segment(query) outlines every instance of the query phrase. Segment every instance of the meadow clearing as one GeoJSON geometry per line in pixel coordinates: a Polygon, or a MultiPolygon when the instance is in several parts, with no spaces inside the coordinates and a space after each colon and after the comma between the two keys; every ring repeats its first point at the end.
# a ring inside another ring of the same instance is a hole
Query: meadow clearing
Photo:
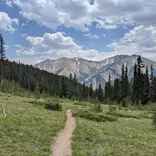
{"type": "Polygon", "coordinates": [[[0,93],[0,104],[1,108],[0,121],[0,156],[27,156],[25,155],[33,156],[46,156],[50,155],[50,148],[51,142],[61,128],[63,128],[66,118],[65,112],[68,108],[72,109],[74,115],[76,119],[76,128],[74,133],[72,149],[73,149],[73,156],[142,156],[148,156],[146,155],[155,156],[156,154],[156,132],[153,127],[151,117],[151,113],[147,110],[133,110],[122,108],[117,108],[114,113],[110,112],[110,105],[102,105],[102,112],[98,113],[92,113],[93,104],[89,103],[77,102],[66,100],[59,100],[63,108],[62,111],[55,111],[49,110],[44,108],[42,104],[43,99],[41,98],[38,103],[37,103],[35,98],[21,97],[8,94],[0,93]],[[6,118],[4,118],[3,107],[5,107],[6,114],[6,118]],[[92,114],[84,115],[87,111],[92,114]],[[74,113],[78,111],[82,113],[74,113]],[[91,118],[87,116],[91,115],[91,118]]]}

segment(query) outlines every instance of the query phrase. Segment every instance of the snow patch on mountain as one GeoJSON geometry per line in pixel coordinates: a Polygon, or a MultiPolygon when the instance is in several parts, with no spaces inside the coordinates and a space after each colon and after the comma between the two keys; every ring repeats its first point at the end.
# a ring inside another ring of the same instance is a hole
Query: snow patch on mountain
{"type": "MultiPolygon", "coordinates": [[[[55,74],[68,76],[69,78],[70,72],[73,76],[76,72],[77,79],[80,83],[84,83],[89,86],[91,82],[93,86],[93,88],[97,88],[99,84],[101,84],[103,88],[108,80],[109,74],[111,77],[112,81],[116,78],[120,78],[121,74],[121,69],[122,65],[127,65],[128,69],[129,80],[133,75],[134,67],[137,57],[137,55],[131,55],[133,56],[125,55],[118,55],[113,57],[112,57],[102,61],[91,61],[80,58],[62,58],[54,60],[52,60],[48,59],[35,65],[35,67],[55,74]]],[[[145,66],[149,66],[149,68],[152,64],[155,72],[156,70],[156,62],[150,60],[143,57],[142,58],[145,65],[145,66]]]]}

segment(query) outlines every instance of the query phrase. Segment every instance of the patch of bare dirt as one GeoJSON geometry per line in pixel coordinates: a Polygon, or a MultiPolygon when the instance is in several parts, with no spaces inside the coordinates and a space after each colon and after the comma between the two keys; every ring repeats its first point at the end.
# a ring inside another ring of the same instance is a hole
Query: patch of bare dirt
{"type": "Polygon", "coordinates": [[[70,109],[69,110],[68,109],[66,113],[67,115],[67,119],[65,125],[65,127],[59,132],[58,133],[54,140],[54,141],[51,148],[52,154],[52,156],[72,156],[72,138],[74,130],[76,126],[75,119],[72,115],[72,113],[70,109]]]}

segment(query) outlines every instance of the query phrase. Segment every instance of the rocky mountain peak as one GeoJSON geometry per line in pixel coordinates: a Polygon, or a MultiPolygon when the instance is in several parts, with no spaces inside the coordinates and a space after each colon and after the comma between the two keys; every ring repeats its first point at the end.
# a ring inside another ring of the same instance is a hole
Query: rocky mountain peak
{"type": "MultiPolygon", "coordinates": [[[[70,73],[73,75],[75,74],[77,75],[77,79],[80,83],[84,83],[88,86],[91,82],[92,83],[94,88],[98,87],[99,84],[102,84],[103,88],[108,79],[109,75],[111,75],[112,80],[121,76],[121,66],[124,64],[128,66],[128,74],[130,79],[133,75],[133,71],[134,65],[138,56],[136,55],[128,56],[130,55],[116,55],[116,56],[106,59],[102,61],[93,61],[87,60],[80,58],[74,57],[76,58],[67,58],[65,57],[54,60],[52,60],[48,59],[35,65],[35,67],[55,74],[62,75],[69,77],[70,73]]],[[[156,62],[153,61],[146,58],[142,57],[145,66],[149,66],[149,68],[152,64],[154,69],[154,73],[156,73],[156,62]]]]}

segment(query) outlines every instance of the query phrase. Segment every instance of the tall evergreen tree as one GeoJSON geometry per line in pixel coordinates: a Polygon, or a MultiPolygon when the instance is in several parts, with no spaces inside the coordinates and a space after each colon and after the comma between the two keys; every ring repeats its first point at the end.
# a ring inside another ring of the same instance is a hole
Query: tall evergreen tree
{"type": "Polygon", "coordinates": [[[68,93],[67,85],[65,79],[64,75],[63,77],[62,75],[62,85],[61,89],[62,87],[61,93],[61,97],[67,97],[68,93]]]}
{"type": "Polygon", "coordinates": [[[128,72],[128,68],[126,64],[126,66],[122,65],[121,74],[121,96],[123,101],[124,99],[125,98],[129,96],[129,87],[128,72]]]}
{"type": "Polygon", "coordinates": [[[92,98],[93,98],[93,89],[92,82],[89,87],[89,97],[92,98]]]}
{"type": "Polygon", "coordinates": [[[150,93],[149,98],[150,102],[154,102],[155,100],[153,99],[155,99],[154,95],[155,97],[154,88],[154,81],[153,70],[154,70],[152,65],[151,66],[150,82],[150,91],[149,95],[150,93]]]}
{"type": "Polygon", "coordinates": [[[83,83],[82,92],[82,98],[84,99],[88,99],[88,94],[89,96],[88,90],[86,85],[85,87],[85,83],[83,83]]]}
{"type": "Polygon", "coordinates": [[[101,103],[104,99],[104,95],[103,90],[101,84],[99,84],[98,93],[98,98],[101,103]]]}
{"type": "Polygon", "coordinates": [[[156,77],[154,77],[153,80],[153,102],[156,102],[156,77]]]}
{"type": "Polygon", "coordinates": [[[72,74],[70,72],[69,78],[72,82],[72,74]]]}
{"type": "Polygon", "coordinates": [[[113,87],[113,89],[112,93],[113,91],[112,96],[113,101],[117,101],[119,104],[121,100],[121,84],[120,79],[115,79],[113,87]]]}
{"type": "Polygon", "coordinates": [[[138,89],[137,84],[137,64],[135,64],[134,67],[133,80],[132,93],[132,102],[135,103],[137,102],[137,87],[138,89]]]}
{"type": "Polygon", "coordinates": [[[148,68],[146,65],[146,72],[144,76],[144,96],[142,98],[142,102],[143,104],[147,104],[149,100],[149,92],[150,88],[149,75],[148,68]]]}
{"type": "Polygon", "coordinates": [[[125,81],[125,89],[124,87],[125,93],[125,97],[128,97],[129,95],[129,85],[128,72],[128,68],[126,64],[124,77],[125,81]]]}
{"type": "Polygon", "coordinates": [[[112,90],[111,81],[111,77],[109,74],[109,78],[107,83],[106,81],[105,88],[105,97],[104,95],[106,102],[107,102],[111,100],[112,98],[112,90]]]}
{"type": "Polygon", "coordinates": [[[124,65],[122,65],[121,72],[121,93],[122,101],[124,99],[125,95],[125,70],[124,65]]]}
{"type": "Polygon", "coordinates": [[[73,78],[75,85],[77,82],[77,80],[76,73],[74,73],[74,78],[73,78]]]}
{"type": "Polygon", "coordinates": [[[2,82],[4,77],[4,73],[5,69],[4,70],[5,66],[5,63],[6,59],[5,50],[4,43],[5,45],[4,40],[2,34],[0,34],[0,82],[2,86],[2,82]]]}
{"type": "Polygon", "coordinates": [[[138,56],[137,61],[137,65],[136,63],[134,67],[134,71],[133,86],[133,102],[137,104],[139,103],[139,101],[143,102],[144,90],[144,74],[142,72],[142,68],[143,70],[144,66],[141,56],[138,56]]]}

